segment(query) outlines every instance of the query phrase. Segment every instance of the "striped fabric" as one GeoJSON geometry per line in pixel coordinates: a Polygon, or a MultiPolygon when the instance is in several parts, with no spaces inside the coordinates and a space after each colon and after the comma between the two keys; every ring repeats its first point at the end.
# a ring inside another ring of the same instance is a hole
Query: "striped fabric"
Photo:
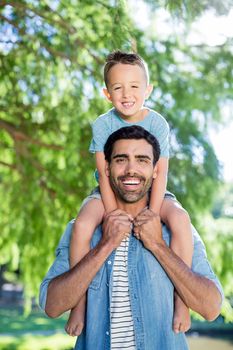
{"type": "Polygon", "coordinates": [[[113,269],[113,285],[112,289],[111,310],[111,350],[121,349],[136,350],[133,323],[130,303],[128,283],[128,273],[127,268],[128,250],[129,238],[127,238],[122,241],[120,246],[118,247],[116,251],[113,269]]]}

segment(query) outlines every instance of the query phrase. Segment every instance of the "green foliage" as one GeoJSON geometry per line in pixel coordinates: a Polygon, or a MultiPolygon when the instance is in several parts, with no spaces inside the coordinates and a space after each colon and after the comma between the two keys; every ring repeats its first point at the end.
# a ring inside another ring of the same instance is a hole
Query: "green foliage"
{"type": "MultiPolygon", "coordinates": [[[[221,187],[221,191],[218,191],[215,196],[213,205],[212,210],[212,214],[215,218],[226,217],[231,218],[233,219],[233,184],[229,183],[221,187]]],[[[233,220],[231,221],[233,225],[233,220]]]]}
{"type": "Polygon", "coordinates": [[[144,0],[149,4],[155,9],[161,8],[165,8],[175,16],[180,19],[181,18],[190,21],[194,20],[195,18],[199,16],[204,12],[210,10],[219,15],[223,15],[228,13],[231,9],[233,4],[233,0],[226,0],[221,2],[216,0],[205,0],[199,1],[185,0],[161,0],[157,1],[149,0],[144,0]]]}
{"type": "Polygon", "coordinates": [[[215,272],[219,278],[224,288],[225,300],[223,304],[222,314],[227,322],[232,321],[233,317],[232,301],[233,289],[233,273],[232,275],[233,257],[232,253],[233,249],[233,240],[232,227],[233,219],[223,219],[223,218],[215,220],[210,217],[205,217],[207,218],[201,220],[202,228],[201,230],[205,244],[206,244],[208,257],[212,265],[215,272]]]}
{"type": "Polygon", "coordinates": [[[8,336],[0,339],[0,350],[32,350],[30,349],[39,350],[51,350],[55,348],[57,350],[73,350],[73,345],[74,347],[75,340],[71,338],[64,334],[55,334],[47,336],[30,334],[25,334],[27,335],[22,335],[16,338],[15,336],[8,336]]]}
{"type": "Polygon", "coordinates": [[[38,284],[52,260],[56,245],[66,222],[75,216],[83,199],[94,185],[93,171],[94,167],[93,158],[89,155],[88,148],[91,137],[90,122],[108,107],[101,95],[102,76],[101,71],[104,58],[107,51],[119,46],[129,45],[129,32],[126,25],[130,23],[125,13],[124,4],[120,1],[113,6],[111,0],[96,3],[83,1],[64,2],[40,1],[5,2],[1,10],[1,20],[2,44],[0,54],[0,63],[2,74],[0,85],[0,133],[1,147],[0,170],[0,196],[2,204],[0,248],[1,252],[1,264],[8,263],[11,269],[20,268],[21,278],[26,288],[26,295],[31,296],[38,291],[38,284]],[[116,25],[120,17],[122,20],[123,26],[116,25]]]}
{"type": "MultiPolygon", "coordinates": [[[[7,264],[12,271],[18,269],[28,298],[38,292],[39,283],[53,259],[54,249],[68,220],[75,217],[81,202],[95,184],[93,176],[94,162],[88,150],[91,137],[90,122],[110,107],[101,95],[102,79],[102,68],[106,54],[115,49],[136,49],[147,61],[155,89],[148,105],[166,117],[171,127],[171,156],[169,180],[169,187],[188,210],[194,222],[198,214],[208,209],[219,182],[219,164],[206,134],[211,122],[219,123],[222,119],[221,108],[232,95],[231,49],[229,40],[220,47],[192,47],[186,43],[185,36],[172,36],[165,40],[157,37],[156,32],[144,33],[135,27],[128,14],[127,4],[123,1],[52,1],[46,0],[38,1],[27,0],[21,1],[3,1],[0,13],[0,29],[2,33],[0,45],[0,64],[2,76],[0,82],[0,196],[1,206],[0,229],[0,264],[7,264]]],[[[181,2],[174,2],[179,11],[181,2]]],[[[203,9],[207,9],[208,2],[203,2],[203,9]]],[[[157,2],[156,12],[163,2],[157,2]]]]}

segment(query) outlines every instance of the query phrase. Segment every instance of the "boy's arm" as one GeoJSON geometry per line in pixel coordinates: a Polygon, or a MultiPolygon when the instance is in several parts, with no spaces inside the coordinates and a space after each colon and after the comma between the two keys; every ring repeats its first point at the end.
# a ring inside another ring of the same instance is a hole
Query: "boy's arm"
{"type": "Polygon", "coordinates": [[[166,189],[167,183],[168,163],[168,158],[162,157],[161,157],[157,163],[157,176],[153,181],[151,190],[151,194],[149,207],[154,213],[159,215],[163,200],[166,189]]]}
{"type": "Polygon", "coordinates": [[[81,260],[81,258],[87,254],[90,249],[90,245],[91,239],[95,230],[97,226],[101,224],[103,218],[104,212],[104,208],[102,203],[99,199],[92,198],[81,208],[79,213],[75,221],[71,237],[70,250],[70,266],[73,267],[77,262],[81,260]]]}
{"type": "Polygon", "coordinates": [[[105,159],[104,154],[103,152],[96,152],[96,164],[99,176],[99,183],[102,200],[104,204],[105,211],[108,213],[116,209],[117,207],[115,196],[110,185],[108,176],[106,174],[106,163],[105,159]]]}

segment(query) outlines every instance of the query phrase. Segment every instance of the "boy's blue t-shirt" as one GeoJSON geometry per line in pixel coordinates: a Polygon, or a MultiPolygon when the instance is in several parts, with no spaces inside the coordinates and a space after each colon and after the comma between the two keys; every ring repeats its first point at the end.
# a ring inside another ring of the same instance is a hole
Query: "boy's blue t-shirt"
{"type": "Polygon", "coordinates": [[[167,121],[158,113],[152,110],[148,109],[148,113],[144,119],[138,122],[134,123],[130,123],[121,118],[118,114],[115,108],[113,108],[104,114],[99,116],[92,124],[92,129],[93,137],[89,149],[91,153],[99,152],[103,152],[105,143],[110,135],[115,131],[123,127],[134,125],[141,126],[156,137],[160,145],[161,152],[160,157],[169,158],[169,127],[167,121]]]}

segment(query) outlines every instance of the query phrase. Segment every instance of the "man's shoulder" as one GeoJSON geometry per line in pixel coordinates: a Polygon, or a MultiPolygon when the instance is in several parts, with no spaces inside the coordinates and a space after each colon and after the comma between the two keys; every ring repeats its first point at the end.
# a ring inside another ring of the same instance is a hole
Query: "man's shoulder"
{"type": "Polygon", "coordinates": [[[57,247],[58,249],[64,247],[69,247],[71,235],[72,234],[73,226],[75,222],[75,219],[71,219],[66,226],[65,230],[61,237],[57,247]]]}
{"type": "MultiPolygon", "coordinates": [[[[57,251],[58,251],[63,248],[68,248],[70,244],[70,241],[74,224],[76,219],[71,219],[66,226],[65,230],[62,235],[59,242],[57,247],[57,251]]],[[[102,227],[100,224],[95,230],[93,234],[93,242],[98,242],[101,237],[102,231],[102,227]]]]}
{"type": "MultiPolygon", "coordinates": [[[[201,243],[204,247],[204,244],[199,234],[193,225],[191,226],[192,230],[193,244],[196,245],[194,244],[201,243]]],[[[163,237],[168,244],[169,244],[170,240],[172,234],[169,228],[164,224],[163,223],[162,228],[163,237]]]]}

